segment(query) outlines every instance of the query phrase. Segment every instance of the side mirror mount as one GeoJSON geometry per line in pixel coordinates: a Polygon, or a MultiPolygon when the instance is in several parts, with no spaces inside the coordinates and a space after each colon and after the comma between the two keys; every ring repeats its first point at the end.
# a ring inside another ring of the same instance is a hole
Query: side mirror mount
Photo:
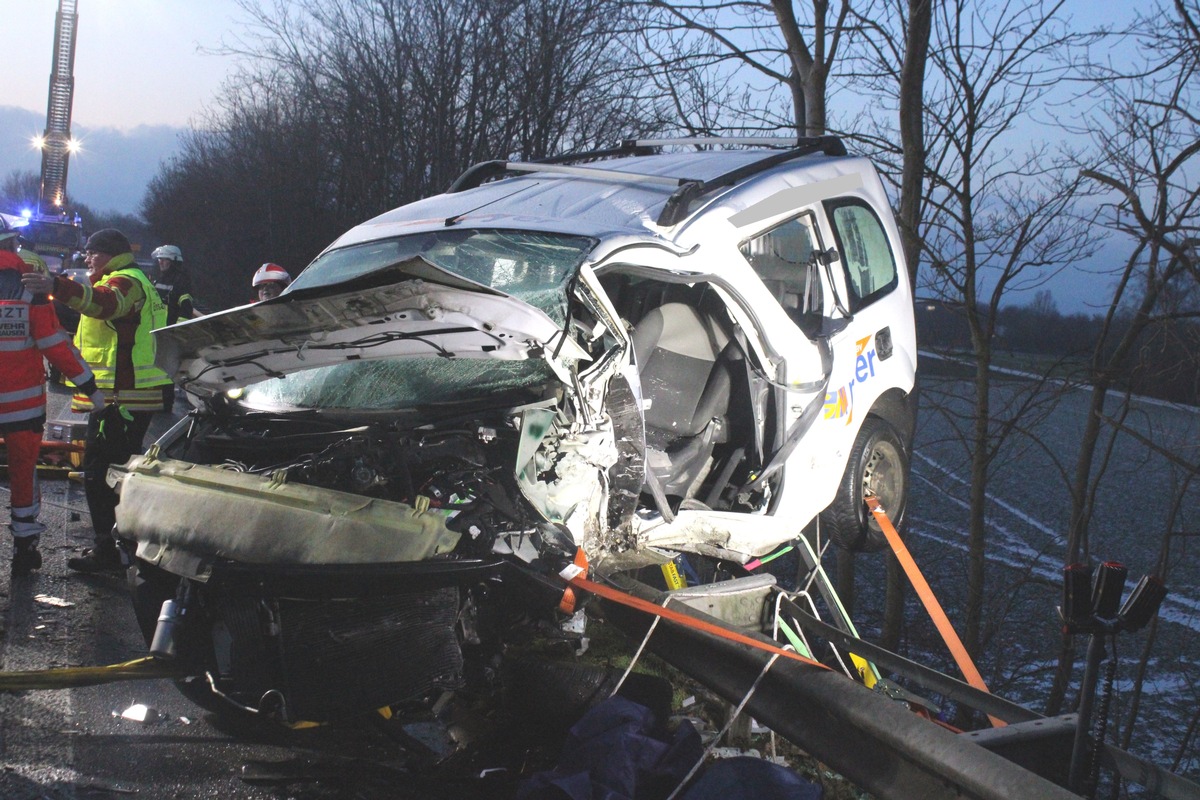
{"type": "Polygon", "coordinates": [[[827,267],[832,265],[840,260],[840,255],[836,248],[831,247],[823,251],[814,251],[814,258],[827,267]]]}

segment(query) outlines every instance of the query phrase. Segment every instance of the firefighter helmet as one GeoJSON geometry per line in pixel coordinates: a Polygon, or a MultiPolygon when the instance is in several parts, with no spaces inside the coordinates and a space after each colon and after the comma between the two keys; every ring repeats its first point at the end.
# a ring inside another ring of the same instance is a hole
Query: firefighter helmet
{"type": "Polygon", "coordinates": [[[179,247],[172,245],[163,245],[153,250],[152,257],[155,259],[166,259],[178,262],[184,261],[179,247]]]}
{"type": "Polygon", "coordinates": [[[19,236],[19,231],[13,227],[2,217],[0,217],[0,242],[15,238],[19,236]]]}
{"type": "Polygon", "coordinates": [[[264,283],[277,282],[287,285],[291,283],[291,276],[284,268],[276,264],[268,262],[262,265],[253,276],[252,285],[255,289],[264,283]]]}

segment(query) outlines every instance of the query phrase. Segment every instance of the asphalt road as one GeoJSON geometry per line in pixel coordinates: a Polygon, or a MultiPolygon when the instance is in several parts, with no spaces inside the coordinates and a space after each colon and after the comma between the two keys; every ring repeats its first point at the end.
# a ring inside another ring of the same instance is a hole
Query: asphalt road
{"type": "MultiPolygon", "coordinates": [[[[110,798],[130,794],[153,798],[487,798],[511,796],[516,763],[486,760],[433,774],[413,770],[404,749],[368,725],[289,733],[277,729],[235,730],[193,705],[167,681],[140,681],[79,689],[0,694],[0,798],[110,798]],[[118,715],[135,702],[161,711],[160,721],[138,724],[118,715]],[[484,769],[509,766],[498,778],[478,779],[484,769]]],[[[1067,499],[1062,477],[1070,463],[1087,404],[1082,391],[1048,397],[1039,418],[1031,422],[1036,438],[1015,437],[996,460],[989,498],[988,656],[980,664],[994,690],[1039,709],[1057,643],[1057,606],[1067,499]]],[[[7,568],[0,568],[0,670],[111,664],[146,655],[122,577],[69,575],[66,558],[92,541],[82,486],[52,478],[42,482],[45,566],[37,575],[11,583],[7,568]],[[60,599],[64,605],[35,600],[38,594],[60,599]]],[[[925,385],[914,466],[908,532],[911,548],[956,623],[965,586],[966,470],[958,431],[968,390],[955,378],[930,378],[925,385]]],[[[1128,563],[1132,578],[1153,568],[1162,529],[1195,530],[1190,510],[1197,507],[1197,489],[1147,448],[1126,439],[1114,452],[1093,531],[1094,553],[1128,563]],[[1175,495],[1187,497],[1181,516],[1168,523],[1175,495]]],[[[1200,629],[1200,554],[1185,545],[1172,554],[1170,588],[1142,718],[1156,720],[1134,739],[1132,750],[1167,767],[1200,697],[1192,676],[1197,658],[1195,632],[1200,629]]],[[[1148,438],[1171,447],[1200,441],[1200,412],[1140,402],[1128,421],[1148,438]]],[[[872,583],[881,582],[882,559],[860,558],[859,628],[872,637],[872,583]]],[[[915,609],[905,650],[924,659],[944,651],[915,609]]],[[[1128,680],[1145,635],[1125,637],[1120,679],[1128,680]]],[[[50,420],[68,417],[66,389],[53,386],[50,420]]],[[[997,403],[1012,402],[1026,387],[1019,382],[997,386],[997,403]]],[[[1181,771],[1194,778],[1195,760],[1185,757],[1181,771]]],[[[164,414],[151,432],[165,430],[172,420],[164,414]]],[[[7,483],[0,479],[0,502],[7,503],[7,483]]]]}
{"type": "MultiPolygon", "coordinates": [[[[290,798],[503,797],[511,791],[501,778],[475,779],[488,764],[470,765],[450,775],[410,771],[408,756],[395,742],[372,727],[360,725],[292,732],[271,728],[236,730],[194,705],[165,680],[142,680],[87,688],[0,693],[0,797],[6,800],[139,797],[148,798],[290,798]],[[157,721],[143,723],[122,718],[121,712],[139,702],[157,711],[157,721]]],[[[0,670],[9,671],[113,664],[146,655],[146,647],[137,628],[124,577],[75,575],[66,568],[67,557],[91,543],[92,533],[82,486],[64,479],[42,479],[42,521],[49,526],[40,543],[46,564],[30,577],[11,581],[6,561],[0,572],[0,670]]],[[[67,389],[53,386],[49,420],[69,418],[67,389]]],[[[172,419],[161,414],[151,433],[166,429],[172,419]]],[[[0,503],[8,504],[7,478],[0,480],[0,503]]]]}

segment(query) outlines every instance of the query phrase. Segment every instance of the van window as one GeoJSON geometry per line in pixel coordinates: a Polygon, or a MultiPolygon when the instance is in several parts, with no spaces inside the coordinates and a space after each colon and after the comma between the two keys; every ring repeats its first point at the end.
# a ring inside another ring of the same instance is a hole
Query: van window
{"type": "Polygon", "coordinates": [[[777,226],[741,244],[740,250],[757,274],[795,323],[810,336],[820,325],[822,306],[821,286],[815,266],[813,255],[816,248],[815,219],[810,213],[777,226]]]}
{"type": "Polygon", "coordinates": [[[862,201],[842,199],[827,202],[826,206],[849,287],[851,313],[862,308],[893,290],[898,284],[896,263],[886,234],[879,219],[873,210],[862,201]]]}

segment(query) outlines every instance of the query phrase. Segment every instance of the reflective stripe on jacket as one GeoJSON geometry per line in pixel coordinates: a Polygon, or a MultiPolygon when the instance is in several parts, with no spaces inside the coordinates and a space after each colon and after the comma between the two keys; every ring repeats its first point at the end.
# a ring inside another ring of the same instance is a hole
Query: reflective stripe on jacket
{"type": "Polygon", "coordinates": [[[93,374],[59,323],[52,304],[46,296],[35,296],[22,285],[20,275],[33,270],[16,253],[0,249],[0,430],[10,425],[44,417],[46,400],[43,356],[76,385],[88,383],[93,374]]]}
{"type": "Polygon", "coordinates": [[[18,253],[21,259],[27,264],[34,268],[34,270],[44,275],[49,275],[51,274],[45,260],[35,251],[24,248],[21,248],[18,253]]]}
{"type": "MultiPolygon", "coordinates": [[[[134,411],[154,411],[163,409],[163,386],[171,384],[171,378],[155,364],[155,345],[151,331],[166,324],[166,309],[159,295],[140,268],[134,266],[132,253],[114,257],[109,263],[110,269],[93,285],[69,290],[66,304],[82,313],[75,341],[84,357],[95,373],[98,387],[103,390],[109,403],[115,401],[134,411]]],[[[77,394],[73,399],[73,409],[82,411],[90,408],[87,398],[77,394]]]]}
{"type": "Polygon", "coordinates": [[[166,305],[167,309],[166,324],[171,325],[175,324],[181,319],[185,320],[193,318],[194,310],[188,274],[182,264],[177,264],[160,276],[154,285],[160,297],[166,305]]]}

